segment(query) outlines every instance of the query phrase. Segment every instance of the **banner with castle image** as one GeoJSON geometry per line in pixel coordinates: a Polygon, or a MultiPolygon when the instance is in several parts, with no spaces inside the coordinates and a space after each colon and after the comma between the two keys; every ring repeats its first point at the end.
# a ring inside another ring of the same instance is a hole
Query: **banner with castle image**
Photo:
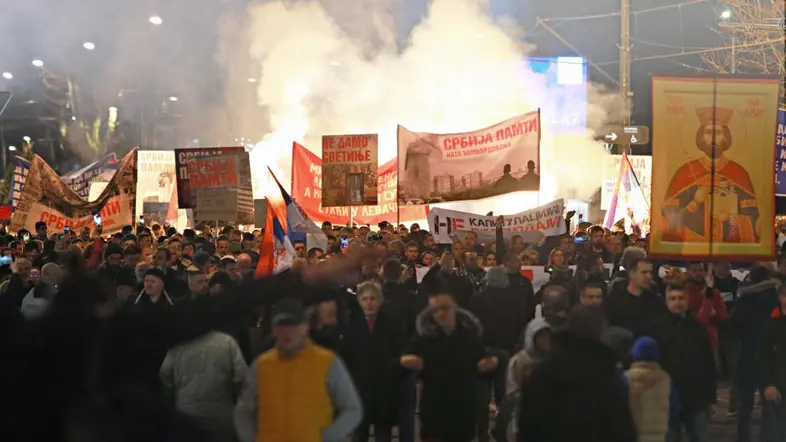
{"type": "Polygon", "coordinates": [[[652,209],[650,247],[651,254],[659,258],[748,260],[769,259],[774,256],[774,144],[777,120],[779,79],[706,78],[687,78],[653,77],[652,209]]]}
{"type": "Polygon", "coordinates": [[[509,119],[484,129],[454,134],[441,134],[413,132],[402,126],[398,126],[398,199],[400,205],[425,204],[453,201],[464,201],[481,199],[517,191],[538,191],[540,187],[540,111],[536,110],[509,119]]]}

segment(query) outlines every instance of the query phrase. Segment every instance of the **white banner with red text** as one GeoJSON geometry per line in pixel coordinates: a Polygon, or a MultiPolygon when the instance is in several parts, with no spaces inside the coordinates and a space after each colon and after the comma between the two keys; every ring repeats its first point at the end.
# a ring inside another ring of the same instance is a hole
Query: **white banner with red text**
{"type": "Polygon", "coordinates": [[[476,200],[518,191],[538,191],[540,187],[540,110],[517,116],[480,130],[454,134],[438,134],[411,131],[402,126],[398,126],[397,140],[398,146],[398,204],[427,204],[443,202],[476,200]]]}
{"type": "MultiPolygon", "coordinates": [[[[566,228],[563,215],[564,209],[564,199],[559,199],[544,205],[516,214],[504,216],[503,233],[506,239],[519,235],[528,243],[536,243],[545,237],[560,235],[566,233],[566,228]]],[[[452,243],[455,237],[462,237],[465,232],[475,232],[481,242],[494,242],[496,238],[496,230],[497,216],[487,216],[432,207],[428,214],[428,222],[430,230],[436,242],[442,244],[452,243]]]]}

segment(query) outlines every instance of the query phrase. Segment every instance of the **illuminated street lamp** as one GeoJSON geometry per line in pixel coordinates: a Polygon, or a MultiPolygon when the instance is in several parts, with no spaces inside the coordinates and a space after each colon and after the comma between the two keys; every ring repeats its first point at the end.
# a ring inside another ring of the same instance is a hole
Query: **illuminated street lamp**
{"type": "Polygon", "coordinates": [[[162,22],[163,22],[161,17],[157,15],[154,15],[149,18],[149,22],[154,25],[158,26],[162,24],[162,22]]]}
{"type": "Polygon", "coordinates": [[[83,47],[88,50],[94,50],[95,48],[95,44],[91,42],[85,42],[84,44],[83,42],[83,47]]]}
{"type": "Polygon", "coordinates": [[[24,135],[23,140],[28,143],[31,141],[31,137],[27,136],[25,136],[24,135]]]}
{"type": "Polygon", "coordinates": [[[8,150],[13,152],[14,151],[18,150],[17,149],[15,146],[11,145],[12,146],[8,146],[8,150]]]}
{"type": "Polygon", "coordinates": [[[13,75],[9,72],[3,72],[2,75],[3,78],[7,80],[9,80],[13,79],[13,75]]]}
{"type": "Polygon", "coordinates": [[[34,59],[32,62],[33,66],[38,67],[43,67],[44,64],[42,60],[38,59],[34,59]]]}
{"type": "Polygon", "coordinates": [[[725,20],[727,20],[731,18],[732,14],[731,10],[727,9],[725,9],[725,10],[721,12],[720,17],[725,20]]]}
{"type": "Polygon", "coordinates": [[[177,102],[178,101],[178,97],[176,96],[170,96],[169,99],[169,101],[173,102],[177,102]]]}

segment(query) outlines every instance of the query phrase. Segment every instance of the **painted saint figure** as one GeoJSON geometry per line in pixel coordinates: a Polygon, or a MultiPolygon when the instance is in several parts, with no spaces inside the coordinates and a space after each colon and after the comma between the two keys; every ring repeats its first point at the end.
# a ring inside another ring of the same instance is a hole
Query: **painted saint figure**
{"type": "Polygon", "coordinates": [[[728,125],[734,113],[733,109],[717,108],[708,107],[695,109],[701,123],[695,138],[696,145],[703,155],[681,166],[672,177],[665,195],[662,214],[665,219],[662,241],[697,243],[719,242],[732,243],[758,243],[757,225],[759,214],[755,191],[748,173],[743,166],[725,157],[724,153],[732,147],[732,135],[728,125]]]}

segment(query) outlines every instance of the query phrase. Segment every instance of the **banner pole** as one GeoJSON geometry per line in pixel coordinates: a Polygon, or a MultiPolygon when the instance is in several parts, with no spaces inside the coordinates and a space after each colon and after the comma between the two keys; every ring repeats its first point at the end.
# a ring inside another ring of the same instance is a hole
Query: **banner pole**
{"type": "Polygon", "coordinates": [[[354,206],[349,206],[349,226],[350,228],[354,227],[353,218],[353,212],[352,207],[354,206]]]}

